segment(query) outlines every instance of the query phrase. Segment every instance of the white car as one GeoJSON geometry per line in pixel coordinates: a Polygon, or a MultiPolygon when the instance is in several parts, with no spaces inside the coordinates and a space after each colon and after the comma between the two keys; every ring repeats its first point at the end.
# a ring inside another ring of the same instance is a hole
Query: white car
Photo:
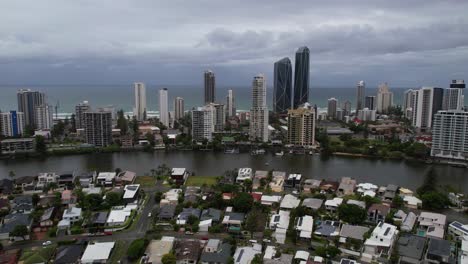
{"type": "Polygon", "coordinates": [[[52,242],[50,241],[46,241],[42,243],[42,246],[48,246],[52,244],[52,242]]]}

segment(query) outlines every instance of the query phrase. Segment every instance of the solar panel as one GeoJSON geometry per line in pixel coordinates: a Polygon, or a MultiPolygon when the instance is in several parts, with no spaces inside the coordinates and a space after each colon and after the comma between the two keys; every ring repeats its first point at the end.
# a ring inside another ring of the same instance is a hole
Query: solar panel
{"type": "Polygon", "coordinates": [[[240,262],[241,259],[243,255],[244,251],[244,249],[241,249],[241,250],[237,259],[236,262],[240,262]]]}
{"type": "Polygon", "coordinates": [[[391,229],[390,227],[387,227],[386,232],[385,230],[384,236],[387,236],[391,229]]]}

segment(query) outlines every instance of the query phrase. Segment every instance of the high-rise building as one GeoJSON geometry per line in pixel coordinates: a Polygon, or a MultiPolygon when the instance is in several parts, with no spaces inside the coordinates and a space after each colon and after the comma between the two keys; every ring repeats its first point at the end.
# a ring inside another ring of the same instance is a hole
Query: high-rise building
{"type": "Polygon", "coordinates": [[[226,104],[226,114],[227,118],[231,118],[236,116],[236,110],[234,94],[232,89],[229,89],[228,92],[226,104]]]}
{"type": "Polygon", "coordinates": [[[376,110],[373,110],[366,108],[362,109],[357,111],[357,117],[359,120],[366,121],[375,121],[376,119],[376,110]]]}
{"type": "Polygon", "coordinates": [[[413,120],[413,110],[417,110],[415,108],[416,106],[418,91],[413,89],[410,89],[406,91],[405,90],[404,95],[403,108],[404,114],[407,119],[411,121],[413,120]]]}
{"type": "Polygon", "coordinates": [[[393,106],[393,94],[394,93],[390,92],[387,82],[383,84],[379,85],[377,96],[377,112],[383,114],[388,113],[389,109],[393,106]]]}
{"type": "Polygon", "coordinates": [[[169,127],[170,124],[169,119],[168,99],[168,89],[166,88],[162,88],[164,89],[159,90],[159,112],[160,118],[159,116],[160,121],[164,126],[169,127]]]}
{"type": "Polygon", "coordinates": [[[205,101],[204,103],[206,104],[215,102],[215,88],[216,90],[215,81],[215,75],[213,71],[209,70],[208,70],[204,72],[204,95],[205,101]]]}
{"type": "Polygon", "coordinates": [[[213,112],[211,108],[204,106],[206,107],[199,107],[196,109],[192,110],[192,136],[193,140],[200,141],[206,140],[211,141],[212,139],[212,134],[214,131],[213,112]]]}
{"type": "Polygon", "coordinates": [[[207,105],[204,107],[208,109],[213,112],[212,113],[214,130],[217,132],[225,131],[224,130],[226,119],[225,107],[223,104],[211,103],[207,105]]]}
{"type": "Polygon", "coordinates": [[[365,108],[367,108],[371,110],[376,110],[376,96],[366,96],[365,99],[365,108]]]}
{"type": "Polygon", "coordinates": [[[300,47],[297,51],[295,55],[295,62],[294,85],[294,92],[293,107],[296,108],[305,103],[309,101],[309,49],[306,47],[300,47]]]}
{"type": "Polygon", "coordinates": [[[335,98],[330,98],[329,100],[328,98],[328,103],[327,114],[329,119],[335,119],[336,117],[338,102],[339,101],[335,98]]]}
{"type": "Polygon", "coordinates": [[[462,110],[464,106],[464,100],[463,89],[457,88],[448,88],[444,90],[443,103],[443,110],[462,110]]]}
{"type": "Polygon", "coordinates": [[[450,83],[450,88],[457,88],[462,89],[466,88],[466,84],[465,84],[464,80],[452,80],[451,85],[450,83]]]}
{"type": "Polygon", "coordinates": [[[146,120],[147,116],[147,107],[146,92],[146,88],[144,83],[139,82],[135,82],[134,85],[135,106],[134,111],[134,115],[138,121],[142,121],[146,120]]]}
{"type": "Polygon", "coordinates": [[[36,122],[35,124],[36,118],[35,119],[36,112],[36,107],[42,105],[46,104],[46,99],[45,94],[37,91],[33,91],[29,89],[22,89],[17,92],[18,108],[18,112],[24,113],[25,126],[29,126],[36,129],[36,122]]]}
{"type": "Polygon", "coordinates": [[[104,147],[110,145],[112,142],[112,113],[107,111],[89,111],[84,113],[84,126],[86,139],[87,143],[93,145],[97,147],[104,147]]]}
{"type": "Polygon", "coordinates": [[[311,146],[315,144],[315,111],[310,107],[304,106],[296,109],[292,109],[288,111],[288,138],[287,136],[288,143],[297,146],[311,146]]]}
{"type": "Polygon", "coordinates": [[[432,133],[432,142],[431,155],[437,157],[454,159],[467,160],[468,158],[468,112],[457,110],[449,110],[447,111],[440,111],[434,115],[434,119],[432,133]]]}
{"type": "Polygon", "coordinates": [[[291,108],[292,92],[292,68],[290,59],[286,57],[278,61],[274,65],[274,81],[273,104],[273,111],[280,114],[285,113],[291,108]]]}
{"type": "Polygon", "coordinates": [[[22,135],[24,130],[25,122],[24,117],[24,113],[15,111],[11,111],[9,112],[0,112],[0,135],[7,137],[16,137],[22,135]]]}
{"type": "Polygon", "coordinates": [[[88,101],[84,101],[75,106],[75,123],[76,129],[80,129],[84,128],[84,124],[85,120],[84,117],[84,113],[90,111],[91,109],[90,105],[89,105],[88,101]]]}
{"type": "Polygon", "coordinates": [[[362,79],[357,85],[357,96],[356,107],[356,111],[359,110],[363,109],[365,106],[365,83],[362,79]]]}
{"type": "Polygon", "coordinates": [[[250,113],[250,123],[249,132],[251,140],[259,140],[263,142],[267,142],[269,137],[268,124],[268,109],[266,103],[266,80],[264,74],[260,74],[255,76],[252,83],[252,107],[250,113]]]}
{"type": "Polygon", "coordinates": [[[35,119],[36,129],[43,130],[48,130],[52,128],[53,126],[53,107],[47,104],[42,104],[44,105],[37,106],[36,109],[35,119]]]}
{"type": "Polygon", "coordinates": [[[344,102],[343,109],[343,115],[345,116],[349,116],[351,113],[351,102],[348,100],[344,102]]]}
{"type": "Polygon", "coordinates": [[[412,95],[414,98],[412,99],[414,103],[412,107],[412,125],[417,128],[421,131],[429,131],[431,128],[434,115],[440,110],[442,110],[443,96],[443,88],[427,87],[422,87],[421,89],[414,91],[412,95]]]}
{"type": "Polygon", "coordinates": [[[178,120],[184,117],[184,99],[181,97],[176,97],[174,101],[174,116],[175,120],[178,120]]]}

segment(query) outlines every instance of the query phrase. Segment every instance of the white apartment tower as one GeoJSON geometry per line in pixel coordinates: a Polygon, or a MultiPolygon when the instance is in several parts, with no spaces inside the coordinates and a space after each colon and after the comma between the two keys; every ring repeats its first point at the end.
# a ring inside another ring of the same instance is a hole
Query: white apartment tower
{"type": "Polygon", "coordinates": [[[468,160],[468,112],[457,110],[448,110],[446,111],[439,111],[434,117],[432,133],[432,142],[431,155],[436,157],[465,160],[468,160]]]}
{"type": "Polygon", "coordinates": [[[252,84],[252,107],[250,113],[250,125],[249,132],[251,140],[259,140],[263,142],[267,142],[269,134],[268,127],[268,109],[266,103],[266,80],[264,74],[259,74],[254,77],[252,84]]]}
{"type": "Polygon", "coordinates": [[[411,121],[412,125],[421,131],[427,131],[431,130],[433,118],[437,111],[442,110],[443,92],[444,94],[443,88],[427,87],[423,87],[418,90],[410,90],[405,93],[405,100],[404,104],[406,115],[411,121]]]}
{"type": "Polygon", "coordinates": [[[192,138],[197,141],[201,141],[205,139],[209,141],[213,140],[212,139],[212,134],[214,131],[213,112],[211,108],[206,106],[204,107],[199,107],[196,109],[192,110],[192,138]]]}
{"type": "Polygon", "coordinates": [[[184,117],[184,99],[181,97],[176,97],[174,101],[174,116],[175,120],[178,120],[184,117]]]}
{"type": "Polygon", "coordinates": [[[8,112],[0,112],[0,135],[8,137],[13,137],[22,135],[24,130],[25,124],[25,120],[24,113],[15,111],[10,111],[8,112]]]}
{"type": "Polygon", "coordinates": [[[443,110],[462,110],[464,106],[464,99],[463,90],[459,88],[447,88],[444,90],[443,101],[443,107],[442,105],[443,110]]]}
{"type": "Polygon", "coordinates": [[[41,105],[36,107],[35,115],[35,119],[36,129],[43,130],[48,130],[52,128],[53,126],[53,107],[47,104],[46,104],[41,105]]]}
{"type": "Polygon", "coordinates": [[[144,83],[139,82],[135,82],[134,85],[135,106],[134,111],[134,115],[138,121],[142,121],[146,120],[147,114],[147,107],[146,92],[146,88],[144,83]]]}
{"type": "Polygon", "coordinates": [[[226,104],[226,114],[227,118],[235,117],[236,115],[236,110],[234,94],[232,89],[229,89],[228,92],[226,104]]]}
{"type": "Polygon", "coordinates": [[[84,101],[75,106],[75,125],[76,129],[80,129],[84,128],[85,121],[84,118],[84,113],[85,113],[91,110],[91,108],[88,101],[84,101]]]}
{"type": "Polygon", "coordinates": [[[168,99],[168,89],[166,88],[162,88],[164,89],[159,90],[159,109],[160,121],[164,126],[169,127],[170,124],[169,119],[168,99]]]}
{"type": "Polygon", "coordinates": [[[365,82],[362,80],[358,82],[357,87],[357,96],[356,107],[356,111],[364,108],[365,106],[365,82]]]}
{"type": "Polygon", "coordinates": [[[377,112],[380,113],[388,113],[389,109],[393,106],[393,94],[394,93],[390,92],[387,82],[383,84],[379,85],[378,89],[377,98],[377,112]]]}
{"type": "Polygon", "coordinates": [[[220,132],[223,131],[225,126],[226,120],[225,106],[223,104],[211,103],[205,106],[205,108],[213,112],[212,113],[213,121],[214,131],[220,132]]]}

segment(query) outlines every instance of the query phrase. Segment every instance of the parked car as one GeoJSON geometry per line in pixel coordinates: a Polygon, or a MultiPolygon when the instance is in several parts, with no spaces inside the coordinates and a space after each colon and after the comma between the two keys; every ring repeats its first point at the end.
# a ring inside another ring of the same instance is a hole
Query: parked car
{"type": "Polygon", "coordinates": [[[42,243],[42,246],[48,246],[52,244],[52,242],[50,241],[46,241],[42,243]]]}

